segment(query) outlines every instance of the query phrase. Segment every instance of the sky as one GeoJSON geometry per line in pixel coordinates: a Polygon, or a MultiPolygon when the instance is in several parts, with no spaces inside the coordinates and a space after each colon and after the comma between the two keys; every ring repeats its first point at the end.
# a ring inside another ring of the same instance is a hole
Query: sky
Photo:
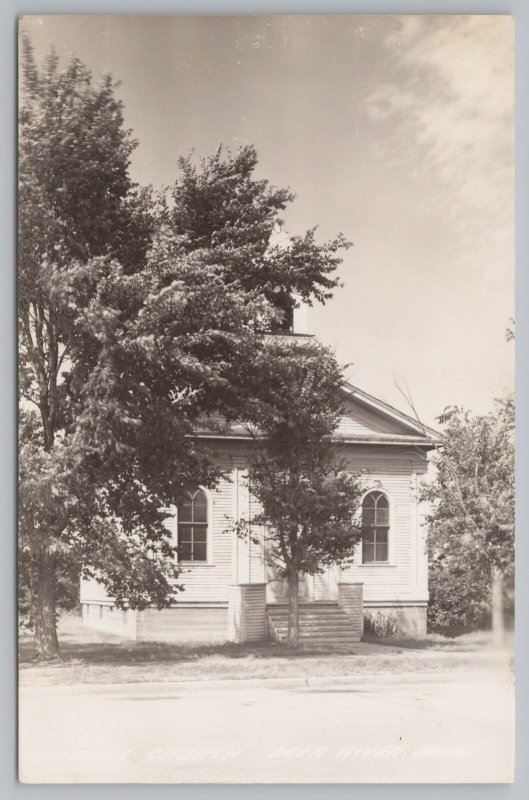
{"type": "Polygon", "coordinates": [[[335,350],[350,382],[409,413],[408,395],[424,423],[432,425],[445,406],[457,404],[483,414],[492,408],[494,399],[512,389],[514,381],[514,347],[504,336],[514,314],[514,64],[512,19],[505,16],[223,16],[215,17],[77,16],[24,17],[20,29],[29,36],[39,59],[54,45],[64,65],[72,54],[79,55],[96,77],[107,71],[122,82],[118,92],[124,103],[125,122],[140,142],[131,162],[132,179],[159,187],[173,183],[178,174],[178,156],[194,151],[198,156],[213,153],[220,144],[233,149],[251,142],[259,154],[258,176],[292,189],[297,198],[284,214],[285,230],[294,235],[316,226],[320,242],[342,232],[352,243],[339,270],[343,285],[326,305],[308,309],[309,331],[335,350]]]}

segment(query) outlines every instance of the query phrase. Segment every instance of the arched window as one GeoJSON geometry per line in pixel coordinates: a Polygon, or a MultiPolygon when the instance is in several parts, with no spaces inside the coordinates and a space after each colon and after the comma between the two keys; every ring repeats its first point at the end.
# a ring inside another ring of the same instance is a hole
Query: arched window
{"type": "Polygon", "coordinates": [[[207,561],[207,536],[208,520],[207,497],[203,490],[199,489],[192,493],[188,493],[187,500],[178,508],[178,555],[180,561],[207,561]]]}
{"type": "Polygon", "coordinates": [[[381,492],[376,491],[366,494],[362,504],[362,563],[388,562],[389,516],[389,505],[387,497],[381,492]]]}

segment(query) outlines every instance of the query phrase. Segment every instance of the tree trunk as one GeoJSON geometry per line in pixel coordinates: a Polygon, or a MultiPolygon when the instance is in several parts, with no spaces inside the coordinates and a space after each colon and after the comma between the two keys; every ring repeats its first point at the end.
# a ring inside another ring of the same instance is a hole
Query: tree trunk
{"type": "Polygon", "coordinates": [[[53,660],[59,658],[59,649],[56,626],[55,585],[55,560],[51,557],[41,553],[38,568],[37,586],[34,593],[35,601],[34,607],[35,621],[35,644],[38,658],[42,660],[53,660]]]}
{"type": "Polygon", "coordinates": [[[493,566],[491,575],[492,581],[492,624],[493,640],[496,645],[501,645],[504,641],[504,620],[503,597],[503,577],[499,568],[493,566]]]}
{"type": "Polygon", "coordinates": [[[293,570],[289,570],[287,574],[288,588],[288,600],[289,604],[288,615],[288,623],[287,646],[291,648],[297,648],[299,644],[299,576],[297,571],[293,570]]]}

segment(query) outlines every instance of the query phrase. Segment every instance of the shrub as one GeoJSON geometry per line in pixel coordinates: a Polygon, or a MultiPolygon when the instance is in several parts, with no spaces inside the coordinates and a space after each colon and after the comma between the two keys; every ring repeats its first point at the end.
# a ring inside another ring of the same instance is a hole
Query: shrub
{"type": "Polygon", "coordinates": [[[379,611],[375,616],[369,613],[364,614],[364,635],[373,636],[377,638],[394,638],[398,632],[398,623],[396,617],[392,614],[386,615],[379,611]]]}

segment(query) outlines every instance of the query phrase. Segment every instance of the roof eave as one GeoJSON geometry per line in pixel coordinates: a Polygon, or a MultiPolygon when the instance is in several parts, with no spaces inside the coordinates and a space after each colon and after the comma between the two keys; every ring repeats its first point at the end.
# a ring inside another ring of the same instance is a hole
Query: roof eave
{"type": "Polygon", "coordinates": [[[347,382],[344,382],[343,387],[344,392],[350,396],[354,396],[358,401],[379,411],[406,425],[421,434],[424,439],[436,444],[442,444],[442,437],[439,432],[425,425],[418,420],[400,411],[384,401],[377,398],[347,382]]]}
{"type": "MultiPolygon", "coordinates": [[[[435,440],[423,437],[405,437],[399,438],[395,437],[383,436],[378,437],[372,436],[362,436],[352,437],[337,436],[332,439],[338,444],[388,445],[410,447],[416,447],[422,449],[431,450],[443,443],[441,439],[435,440]]],[[[201,431],[195,434],[197,438],[224,441],[244,441],[248,442],[260,437],[254,437],[244,434],[223,433],[218,431],[212,432],[201,431]]]]}

